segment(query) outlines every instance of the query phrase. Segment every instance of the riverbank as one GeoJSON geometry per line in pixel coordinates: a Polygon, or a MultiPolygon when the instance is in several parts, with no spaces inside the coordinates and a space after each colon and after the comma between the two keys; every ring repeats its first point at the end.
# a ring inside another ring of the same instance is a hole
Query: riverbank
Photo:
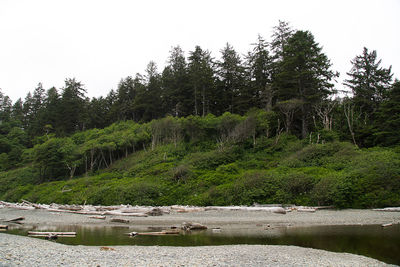
{"type": "MultiPolygon", "coordinates": [[[[47,241],[25,237],[5,234],[0,234],[0,266],[61,266],[187,266],[311,266],[388,266],[374,259],[347,253],[335,253],[321,250],[291,246],[238,245],[197,247],[117,246],[113,246],[107,250],[103,250],[99,247],[85,246],[69,246],[47,241]]],[[[272,228],[323,225],[346,225],[400,223],[400,212],[381,212],[369,210],[319,210],[313,213],[292,211],[285,214],[278,214],[270,212],[250,211],[217,211],[213,210],[187,213],[173,212],[159,216],[140,217],[114,216],[109,216],[104,220],[94,219],[87,215],[68,213],[50,212],[42,210],[20,210],[4,208],[0,210],[0,219],[4,221],[19,217],[24,217],[24,224],[40,226],[53,225],[86,225],[111,226],[122,225],[117,222],[111,222],[111,218],[122,218],[130,221],[126,225],[137,228],[180,226],[184,222],[199,222],[211,228],[220,228],[224,231],[248,230],[255,231],[262,231],[267,224],[272,228]]]]}
{"type": "Polygon", "coordinates": [[[336,253],[313,249],[290,246],[273,246],[245,245],[202,247],[173,247],[115,246],[108,248],[85,246],[68,246],[38,239],[12,235],[0,234],[0,266],[129,266],[390,266],[373,259],[346,253],[336,253]]]}
{"type": "Polygon", "coordinates": [[[346,209],[348,210],[333,210],[329,209],[312,212],[301,212],[295,211],[284,214],[277,214],[272,212],[256,211],[220,210],[211,210],[195,212],[173,212],[159,216],[138,217],[124,216],[107,216],[105,220],[90,218],[93,216],[72,213],[52,212],[38,209],[34,210],[22,210],[7,208],[2,208],[0,211],[0,220],[9,220],[18,217],[25,217],[24,223],[31,225],[44,225],[48,224],[53,225],[71,225],[75,224],[84,225],[92,225],[111,226],[120,224],[110,221],[111,218],[118,218],[129,220],[129,224],[139,227],[157,226],[162,227],[168,227],[181,224],[183,222],[196,222],[204,224],[210,228],[215,227],[221,227],[225,229],[234,229],[238,228],[251,229],[260,224],[268,224],[272,227],[287,226],[305,226],[328,225],[358,225],[396,223],[400,223],[400,212],[387,212],[368,210],[346,209]]]}

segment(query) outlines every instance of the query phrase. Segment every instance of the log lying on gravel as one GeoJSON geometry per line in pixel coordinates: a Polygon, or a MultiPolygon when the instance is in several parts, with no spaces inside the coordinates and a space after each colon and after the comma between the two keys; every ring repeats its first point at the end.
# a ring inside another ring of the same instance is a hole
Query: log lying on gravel
{"type": "Polygon", "coordinates": [[[123,213],[119,211],[107,211],[102,214],[107,215],[125,216],[140,217],[148,217],[148,215],[144,213],[123,213]]]}
{"type": "Polygon", "coordinates": [[[18,217],[13,219],[7,220],[4,221],[6,222],[19,222],[23,220],[25,220],[25,218],[23,217],[18,217]]]}
{"type": "Polygon", "coordinates": [[[206,230],[207,228],[208,227],[199,223],[183,222],[181,228],[182,229],[186,231],[191,230],[206,230]]]}
{"type": "Polygon", "coordinates": [[[0,225],[0,229],[6,229],[4,230],[8,229],[8,225],[0,225]]]}
{"type": "Polygon", "coordinates": [[[400,207],[386,207],[388,208],[378,209],[373,209],[374,211],[378,211],[393,212],[400,212],[400,207]]]}
{"type": "Polygon", "coordinates": [[[170,209],[180,213],[198,212],[201,212],[206,210],[206,208],[202,207],[184,206],[178,205],[174,205],[170,207],[170,209]]]}
{"type": "Polygon", "coordinates": [[[94,219],[98,219],[105,220],[106,218],[106,216],[90,216],[88,217],[94,219]]]}
{"type": "Polygon", "coordinates": [[[210,207],[206,207],[205,210],[218,210],[239,211],[263,211],[277,213],[282,214],[286,214],[286,210],[284,208],[280,207],[255,207],[237,206],[208,206],[210,207]]]}
{"type": "Polygon", "coordinates": [[[316,209],[312,208],[311,208],[298,208],[297,211],[300,212],[313,212],[311,213],[316,212],[316,209]]]}
{"type": "Polygon", "coordinates": [[[387,223],[385,224],[380,225],[383,227],[393,226],[393,223],[387,223]]]}
{"type": "Polygon", "coordinates": [[[112,222],[125,223],[129,223],[129,220],[122,219],[118,218],[114,218],[109,221],[112,222]]]}
{"type": "Polygon", "coordinates": [[[2,201],[0,201],[0,204],[4,206],[4,207],[17,209],[26,210],[34,210],[35,208],[28,204],[24,203],[13,203],[2,201]]]}

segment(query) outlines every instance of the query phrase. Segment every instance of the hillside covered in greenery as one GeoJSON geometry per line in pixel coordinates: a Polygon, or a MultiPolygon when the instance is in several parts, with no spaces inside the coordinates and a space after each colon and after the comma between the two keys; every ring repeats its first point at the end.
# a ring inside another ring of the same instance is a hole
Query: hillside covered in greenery
{"type": "Polygon", "coordinates": [[[149,63],[146,74],[126,77],[105,97],[89,99],[82,83],[74,79],[66,79],[64,87],[45,90],[41,84],[23,100],[19,98],[15,103],[0,91],[0,199],[10,201],[29,200],[35,202],[110,204],[168,205],[174,204],[213,205],[272,203],[308,205],[334,205],[338,207],[365,207],[400,206],[400,81],[394,80],[390,68],[381,67],[376,51],[365,49],[351,61],[352,67],[343,83],[349,94],[344,94],[333,82],[340,75],[332,70],[330,61],[309,31],[294,30],[285,22],[279,22],[268,42],[260,35],[246,56],[240,56],[229,43],[221,52],[221,59],[215,60],[208,51],[196,46],[187,58],[179,46],[172,48],[167,65],[160,74],[154,62],[149,63]]]}
{"type": "Polygon", "coordinates": [[[291,135],[281,134],[268,138],[266,134],[265,111],[254,112],[246,117],[227,113],[220,117],[209,115],[203,118],[194,116],[180,119],[169,117],[146,124],[137,124],[131,121],[116,123],[102,130],[90,130],[74,134],[70,137],[49,139],[25,153],[27,166],[0,173],[0,198],[9,201],[17,201],[24,199],[35,202],[48,203],[102,204],[107,205],[126,203],[142,205],[165,205],[180,204],[203,205],[250,205],[256,203],[277,203],[307,205],[334,205],[338,207],[375,207],[400,205],[400,149],[379,148],[359,149],[349,142],[339,142],[333,134],[328,132],[303,140],[291,135]]]}

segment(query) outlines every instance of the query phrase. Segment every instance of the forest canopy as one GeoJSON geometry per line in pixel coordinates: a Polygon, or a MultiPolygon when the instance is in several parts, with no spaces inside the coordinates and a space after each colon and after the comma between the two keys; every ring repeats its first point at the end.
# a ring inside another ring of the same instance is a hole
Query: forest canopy
{"type": "MultiPolygon", "coordinates": [[[[178,182],[194,176],[198,177],[203,164],[217,169],[224,165],[230,172],[241,173],[234,167],[225,165],[234,162],[225,152],[230,150],[233,155],[244,155],[243,150],[259,151],[264,143],[266,150],[280,151],[276,147],[284,138],[296,138],[303,143],[296,157],[308,149],[304,145],[325,145],[330,142],[351,142],[354,148],[390,147],[396,150],[400,140],[400,82],[394,79],[390,68],[383,67],[376,51],[364,48],[350,61],[352,66],[343,85],[351,92],[347,95],[335,88],[335,79],[340,76],[332,67],[331,61],[311,32],[293,29],[287,22],[280,21],[269,40],[259,35],[245,56],[241,55],[228,43],[221,49],[219,59],[215,59],[209,51],[197,45],[187,56],[179,46],[172,48],[166,65],[161,73],[153,61],[148,64],[144,74],[138,74],[121,79],[116,90],[110,90],[107,96],[88,98],[84,83],[73,78],[67,78],[62,88],[43,88],[41,83],[23,99],[14,102],[0,91],[0,171],[7,171],[30,165],[34,174],[26,184],[37,184],[97,173],[102,170],[111,168],[117,162],[139,151],[153,151],[172,144],[174,153],[180,153],[179,148],[183,146],[199,162],[173,165],[172,180],[178,182]]],[[[300,161],[286,160],[288,166],[297,165],[300,161]]],[[[342,144],[344,154],[350,153],[347,146],[342,144]]],[[[382,153],[386,165],[387,154],[382,153]]],[[[391,176],[399,178],[395,171],[391,176]]],[[[342,207],[348,202],[343,200],[342,207]]]]}

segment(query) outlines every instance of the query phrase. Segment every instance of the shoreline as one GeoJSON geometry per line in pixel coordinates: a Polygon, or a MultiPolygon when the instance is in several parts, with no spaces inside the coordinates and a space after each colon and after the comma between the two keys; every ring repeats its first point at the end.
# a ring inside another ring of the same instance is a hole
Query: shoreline
{"type": "MultiPolygon", "coordinates": [[[[14,266],[18,265],[27,266],[143,266],[285,266],[392,266],[374,259],[349,253],[337,253],[316,249],[293,246],[261,245],[233,245],[194,247],[126,246],[112,246],[110,250],[104,251],[98,246],[77,246],[65,245],[28,237],[0,233],[0,266],[14,266]]],[[[149,227],[167,227],[180,225],[184,222],[197,222],[205,225],[210,228],[218,227],[227,231],[247,230],[256,232],[262,230],[264,225],[269,225],[274,228],[338,225],[363,225],[391,223],[396,224],[400,223],[400,212],[384,212],[368,210],[319,210],[313,213],[297,212],[290,212],[286,214],[276,214],[271,212],[255,211],[203,211],[182,213],[174,212],[160,216],[139,217],[119,216],[109,216],[104,220],[94,219],[87,215],[68,213],[53,212],[42,210],[20,210],[9,208],[0,208],[0,219],[4,221],[19,217],[24,217],[24,225],[70,225],[93,226],[124,226],[147,229],[149,227]],[[112,222],[110,218],[121,218],[129,220],[129,224],[112,222]]]]}
{"type": "Polygon", "coordinates": [[[270,212],[260,211],[238,211],[234,210],[220,211],[211,210],[185,213],[173,212],[159,216],[138,217],[111,215],[107,215],[105,220],[94,219],[89,215],[70,213],[57,212],[37,209],[35,210],[21,210],[10,208],[0,208],[0,220],[9,220],[19,217],[24,217],[24,224],[36,225],[45,224],[72,225],[76,224],[83,225],[94,225],[109,226],[122,225],[119,223],[111,222],[110,218],[118,218],[129,220],[129,224],[124,225],[168,227],[175,225],[179,225],[184,222],[197,222],[205,225],[209,227],[223,227],[227,229],[244,228],[252,228],[258,224],[268,224],[271,226],[316,226],[339,225],[361,225],[384,224],[391,223],[396,224],[400,224],[400,212],[388,212],[356,209],[336,210],[319,210],[312,213],[295,211],[284,214],[278,214],[270,212]]]}

